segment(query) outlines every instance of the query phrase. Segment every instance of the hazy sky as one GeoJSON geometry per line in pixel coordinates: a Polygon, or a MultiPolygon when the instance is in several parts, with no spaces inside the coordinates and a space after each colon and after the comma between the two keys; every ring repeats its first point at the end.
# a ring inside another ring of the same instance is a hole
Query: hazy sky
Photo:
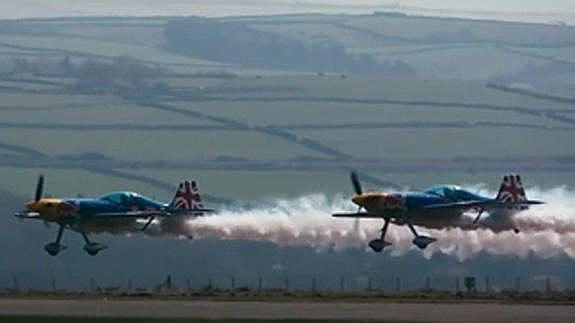
{"type": "Polygon", "coordinates": [[[575,21],[575,0],[414,0],[224,0],[81,0],[0,0],[0,18],[72,16],[103,15],[201,15],[214,16],[271,14],[313,12],[336,13],[342,12],[351,13],[365,13],[392,8],[414,14],[449,16],[455,16],[548,22],[564,21],[571,22],[575,21]]]}

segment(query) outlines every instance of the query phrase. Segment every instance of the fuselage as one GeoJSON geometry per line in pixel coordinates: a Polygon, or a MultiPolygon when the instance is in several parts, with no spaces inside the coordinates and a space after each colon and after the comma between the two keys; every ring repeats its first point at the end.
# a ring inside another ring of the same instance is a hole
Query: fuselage
{"type": "MultiPolygon", "coordinates": [[[[464,215],[464,211],[456,208],[448,209],[436,209],[427,207],[449,203],[471,201],[490,201],[494,199],[475,194],[452,185],[440,185],[421,192],[371,192],[353,196],[352,201],[374,217],[389,218],[393,224],[403,225],[407,218],[412,224],[429,228],[441,229],[451,227],[465,229],[476,229],[477,225],[473,223],[473,217],[464,215]]],[[[513,225],[507,216],[516,212],[515,210],[504,210],[505,216],[499,214],[482,220],[480,225],[499,231],[512,229],[513,225]]]]}
{"type": "Polygon", "coordinates": [[[61,223],[69,226],[70,228],[79,230],[81,229],[94,228],[86,231],[97,231],[100,226],[104,232],[112,223],[119,230],[123,231],[128,227],[133,226],[135,219],[128,216],[122,216],[123,213],[127,213],[133,211],[156,211],[161,212],[167,210],[169,206],[163,203],[132,192],[116,192],[97,198],[43,198],[37,201],[33,201],[27,204],[27,209],[38,213],[38,217],[44,221],[61,223]],[[109,214],[118,214],[118,216],[110,217],[109,214]]]}

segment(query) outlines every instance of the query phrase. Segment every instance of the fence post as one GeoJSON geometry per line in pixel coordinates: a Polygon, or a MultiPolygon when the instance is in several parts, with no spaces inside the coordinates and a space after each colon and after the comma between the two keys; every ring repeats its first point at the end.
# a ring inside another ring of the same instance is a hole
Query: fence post
{"type": "Polygon", "coordinates": [[[258,284],[257,293],[260,294],[262,290],[263,285],[263,281],[261,275],[258,279],[258,284]]]}
{"type": "Polygon", "coordinates": [[[456,293],[460,293],[461,289],[460,291],[460,281],[459,276],[456,276],[455,283],[455,289],[456,293]]]}
{"type": "Polygon", "coordinates": [[[317,282],[315,277],[313,277],[312,280],[312,293],[315,294],[317,293],[317,282]]]}

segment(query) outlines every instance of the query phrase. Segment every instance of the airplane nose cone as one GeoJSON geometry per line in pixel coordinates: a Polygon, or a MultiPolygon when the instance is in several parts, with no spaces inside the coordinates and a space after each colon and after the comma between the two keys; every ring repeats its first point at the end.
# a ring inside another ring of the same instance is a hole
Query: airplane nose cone
{"type": "Polygon", "coordinates": [[[356,195],[351,199],[353,203],[360,206],[364,204],[365,200],[365,197],[360,195],[356,195]]]}
{"type": "Polygon", "coordinates": [[[30,202],[26,204],[26,209],[30,211],[37,211],[37,203],[35,202],[30,202]]]}

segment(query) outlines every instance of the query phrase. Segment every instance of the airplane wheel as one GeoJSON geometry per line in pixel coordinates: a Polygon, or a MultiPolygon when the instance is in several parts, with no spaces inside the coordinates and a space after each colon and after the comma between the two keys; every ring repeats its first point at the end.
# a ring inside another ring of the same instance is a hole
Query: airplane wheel
{"type": "Polygon", "coordinates": [[[382,252],[383,249],[389,245],[391,245],[392,244],[388,242],[380,239],[375,239],[369,242],[369,244],[370,248],[375,252],[379,253],[382,252]]]}
{"type": "Polygon", "coordinates": [[[44,246],[44,249],[49,255],[54,256],[58,255],[60,251],[61,251],[67,248],[63,245],[53,242],[51,243],[49,243],[44,246]]]}
{"type": "Polygon", "coordinates": [[[516,228],[513,229],[515,230],[513,230],[515,234],[521,233],[520,232],[520,230],[516,228]]]}
{"type": "Polygon", "coordinates": [[[419,236],[415,238],[414,238],[412,242],[419,248],[422,250],[424,250],[428,245],[436,240],[435,238],[424,236],[419,236]]]}
{"type": "Polygon", "coordinates": [[[107,248],[108,247],[102,244],[93,242],[93,243],[86,244],[84,247],[84,249],[90,256],[94,256],[96,255],[102,250],[107,248]]]}

